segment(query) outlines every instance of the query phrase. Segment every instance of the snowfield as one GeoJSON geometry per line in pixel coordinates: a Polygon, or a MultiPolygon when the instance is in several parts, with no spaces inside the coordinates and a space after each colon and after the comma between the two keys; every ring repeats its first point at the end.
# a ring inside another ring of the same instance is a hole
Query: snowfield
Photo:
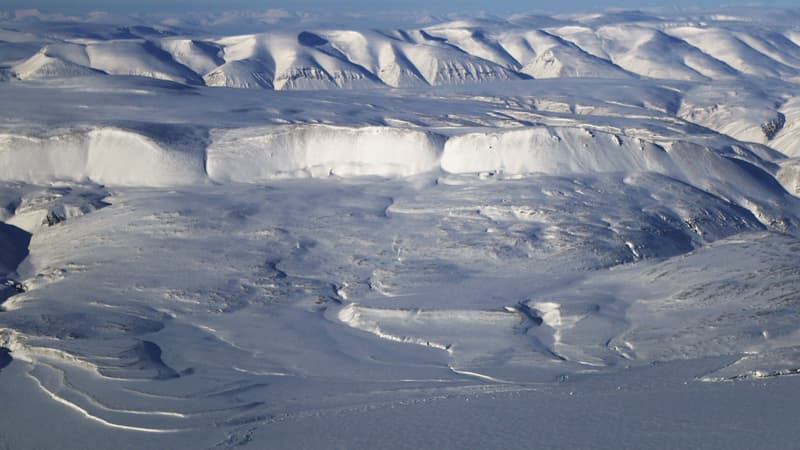
{"type": "Polygon", "coordinates": [[[795,419],[800,363],[800,11],[766,9],[666,15],[632,12],[429,21],[412,28],[329,27],[289,14],[208,16],[161,21],[96,15],[78,18],[19,12],[0,13],[0,234],[0,403],[0,448],[160,448],[787,448],[800,438],[795,419]],[[241,23],[242,33],[221,32],[241,23]]]}

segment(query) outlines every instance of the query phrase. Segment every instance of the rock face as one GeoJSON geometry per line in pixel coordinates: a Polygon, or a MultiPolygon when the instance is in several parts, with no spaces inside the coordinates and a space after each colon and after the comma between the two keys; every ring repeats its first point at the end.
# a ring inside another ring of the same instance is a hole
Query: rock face
{"type": "Polygon", "coordinates": [[[18,281],[9,279],[4,281],[0,282],[0,305],[9,298],[15,295],[26,291],[24,284],[18,281]]]}
{"type": "Polygon", "coordinates": [[[775,118],[768,121],[761,125],[761,128],[764,134],[769,140],[773,139],[778,132],[784,127],[786,121],[785,117],[782,113],[778,112],[775,118]]]}
{"type": "Polygon", "coordinates": [[[52,226],[60,223],[66,220],[66,219],[63,215],[58,213],[54,211],[49,211],[45,217],[42,222],[43,225],[52,226]]]}

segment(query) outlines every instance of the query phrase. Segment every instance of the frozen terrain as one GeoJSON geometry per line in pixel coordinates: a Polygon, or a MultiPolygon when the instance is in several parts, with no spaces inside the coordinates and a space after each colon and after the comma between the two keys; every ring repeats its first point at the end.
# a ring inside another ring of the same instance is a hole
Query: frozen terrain
{"type": "Polygon", "coordinates": [[[0,448],[87,448],[103,442],[111,448],[785,448],[797,445],[800,354],[800,11],[767,9],[660,15],[640,12],[447,20],[435,18],[411,27],[329,26],[287,14],[129,19],[98,14],[77,18],[30,12],[0,12],[0,340],[0,448]]]}

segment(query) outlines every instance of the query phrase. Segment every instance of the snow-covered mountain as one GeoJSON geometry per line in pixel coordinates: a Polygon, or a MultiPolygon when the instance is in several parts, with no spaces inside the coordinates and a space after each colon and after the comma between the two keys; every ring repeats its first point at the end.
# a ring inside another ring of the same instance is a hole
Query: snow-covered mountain
{"type": "Polygon", "coordinates": [[[797,440],[794,412],[800,369],[800,197],[800,11],[750,10],[660,14],[624,11],[544,17],[427,19],[416,26],[331,26],[294,13],[275,10],[262,14],[229,13],[164,19],[45,15],[34,11],[0,14],[0,238],[0,401],[12,411],[0,415],[0,448],[86,448],[97,444],[124,448],[525,447],[564,448],[791,447],[797,440]]]}
{"type": "Polygon", "coordinates": [[[459,84],[498,80],[559,77],[610,78],[637,77],[697,81],[737,79],[751,77],[797,80],[800,75],[800,51],[794,27],[749,21],[745,27],[729,17],[717,18],[713,15],[676,18],[632,15],[624,21],[592,16],[552,22],[512,20],[462,20],[435,24],[415,29],[360,30],[334,29],[283,30],[225,37],[211,36],[181,30],[141,27],[91,27],[82,32],[79,26],[50,28],[39,23],[22,32],[13,23],[4,31],[11,73],[21,79],[78,76],[95,72],[111,75],[135,75],[212,86],[277,89],[324,89],[459,84]],[[21,44],[29,51],[38,46],[39,50],[26,57],[21,44]]]}

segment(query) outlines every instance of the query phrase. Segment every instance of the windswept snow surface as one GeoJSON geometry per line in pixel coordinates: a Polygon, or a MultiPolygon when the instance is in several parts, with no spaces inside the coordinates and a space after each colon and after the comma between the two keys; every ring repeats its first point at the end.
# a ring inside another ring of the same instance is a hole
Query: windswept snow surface
{"type": "Polygon", "coordinates": [[[406,28],[332,27],[286,12],[175,18],[57,17],[35,12],[0,14],[0,247],[0,403],[0,448],[87,448],[99,442],[118,448],[621,448],[786,448],[796,445],[800,363],[800,36],[797,10],[726,10],[687,15],[634,12],[444,20],[406,28]]]}

